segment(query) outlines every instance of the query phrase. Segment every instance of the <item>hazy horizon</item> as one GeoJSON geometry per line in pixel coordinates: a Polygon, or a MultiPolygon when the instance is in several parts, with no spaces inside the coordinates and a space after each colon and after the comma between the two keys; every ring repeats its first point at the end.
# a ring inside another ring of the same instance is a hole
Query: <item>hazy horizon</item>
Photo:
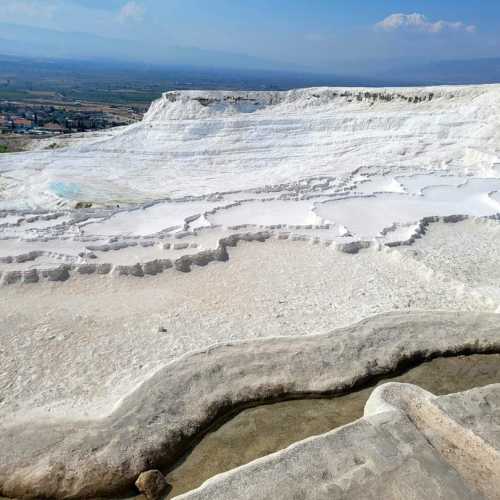
{"type": "Polygon", "coordinates": [[[445,60],[468,60],[498,57],[500,53],[500,4],[492,1],[481,2],[480,8],[465,1],[387,1],[375,0],[368,5],[360,0],[345,3],[323,0],[307,1],[256,0],[249,4],[225,0],[214,0],[209,6],[197,0],[106,0],[1,0],[2,18],[0,25],[0,53],[27,57],[111,59],[127,62],[163,65],[179,64],[203,66],[285,70],[344,75],[374,76],[382,71],[396,71],[395,78],[401,78],[404,64],[425,64],[445,60]]]}

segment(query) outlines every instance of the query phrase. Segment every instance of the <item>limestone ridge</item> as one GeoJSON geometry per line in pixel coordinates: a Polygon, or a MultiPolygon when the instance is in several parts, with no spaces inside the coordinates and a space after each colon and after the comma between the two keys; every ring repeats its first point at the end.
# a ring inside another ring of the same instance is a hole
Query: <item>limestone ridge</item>
{"type": "MultiPolygon", "coordinates": [[[[453,99],[462,97],[464,88],[457,87],[454,92],[449,92],[445,86],[434,88],[414,89],[406,88],[397,89],[349,88],[322,88],[296,89],[288,91],[247,92],[229,91],[172,91],[164,93],[159,100],[155,101],[144,118],[145,122],[166,119],[173,112],[174,106],[176,111],[183,107],[188,117],[197,108],[201,116],[206,116],[208,111],[215,113],[250,113],[271,106],[286,105],[309,106],[315,106],[333,103],[365,103],[372,105],[378,102],[385,103],[398,102],[412,104],[430,102],[435,98],[453,99]]],[[[175,113],[176,119],[181,116],[175,113]]]]}

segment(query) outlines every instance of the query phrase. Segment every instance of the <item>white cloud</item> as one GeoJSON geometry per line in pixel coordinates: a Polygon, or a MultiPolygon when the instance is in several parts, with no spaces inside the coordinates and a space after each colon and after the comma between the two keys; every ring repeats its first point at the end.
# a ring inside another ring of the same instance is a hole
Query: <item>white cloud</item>
{"type": "Polygon", "coordinates": [[[412,30],[429,33],[440,33],[446,31],[464,32],[471,33],[476,32],[476,27],[473,25],[468,25],[460,21],[454,22],[440,20],[433,22],[429,21],[424,15],[418,13],[408,14],[397,13],[389,16],[382,21],[376,24],[376,27],[385,31],[412,30]]]}
{"type": "MultiPolygon", "coordinates": [[[[129,36],[129,31],[124,32],[124,25],[131,27],[134,23],[140,30],[145,11],[141,1],[125,0],[120,1],[122,7],[116,10],[100,7],[91,7],[89,2],[84,3],[78,0],[0,0],[0,38],[9,38],[6,27],[1,28],[3,23],[68,32],[85,32],[107,37],[121,38],[129,36]]],[[[101,1],[101,5],[108,2],[101,1]]]]}
{"type": "Polygon", "coordinates": [[[58,2],[52,1],[24,0],[8,0],[2,3],[1,7],[2,11],[2,18],[5,20],[16,20],[26,18],[39,18],[48,19],[52,18],[58,6],[58,2]]]}
{"type": "Polygon", "coordinates": [[[134,1],[130,1],[124,5],[120,10],[118,17],[121,22],[127,22],[132,21],[139,22],[143,20],[145,11],[144,7],[140,4],[134,1]]]}

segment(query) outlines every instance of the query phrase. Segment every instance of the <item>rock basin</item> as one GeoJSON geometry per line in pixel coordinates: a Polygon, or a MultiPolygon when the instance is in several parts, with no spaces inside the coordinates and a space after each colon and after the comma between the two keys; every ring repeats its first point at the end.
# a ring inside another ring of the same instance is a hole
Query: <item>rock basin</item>
{"type": "Polygon", "coordinates": [[[494,383],[500,383],[500,354],[483,354],[479,355],[444,357],[425,362],[398,374],[386,377],[361,390],[334,398],[301,399],[262,405],[245,409],[236,414],[232,414],[217,422],[174,468],[165,471],[167,479],[172,488],[164,499],[169,499],[198,487],[209,478],[285,448],[294,443],[312,436],[328,432],[362,417],[365,405],[374,388],[388,382],[396,382],[414,384],[437,395],[451,394],[494,383]]]}

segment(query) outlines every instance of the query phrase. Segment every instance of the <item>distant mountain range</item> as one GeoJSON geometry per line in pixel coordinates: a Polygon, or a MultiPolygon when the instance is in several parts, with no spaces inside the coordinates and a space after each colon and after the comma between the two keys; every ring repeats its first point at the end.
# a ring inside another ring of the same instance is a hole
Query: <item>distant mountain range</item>
{"type": "MultiPolygon", "coordinates": [[[[429,84],[469,84],[500,83],[500,58],[490,58],[486,59],[464,60],[430,62],[407,67],[406,77],[411,81],[429,84]]],[[[373,76],[384,78],[389,76],[388,74],[381,73],[373,76]]],[[[403,66],[399,71],[406,69],[403,66]]]]}
{"type": "Polygon", "coordinates": [[[279,63],[258,58],[243,54],[236,54],[219,51],[206,50],[194,47],[171,46],[167,44],[160,46],[156,44],[148,49],[144,42],[140,44],[133,40],[104,37],[82,32],[66,32],[9,24],[0,22],[0,49],[3,54],[28,57],[45,57],[69,59],[112,59],[122,61],[132,61],[159,64],[173,64],[227,67],[239,69],[290,69],[290,64],[279,63]],[[149,52],[149,56],[143,55],[149,52]]]}
{"type": "MultiPolygon", "coordinates": [[[[155,46],[149,51],[151,60],[144,60],[145,46],[129,39],[116,39],[78,32],[73,33],[0,23],[0,50],[2,54],[12,56],[72,61],[115,61],[122,65],[153,65],[157,68],[175,67],[235,70],[252,73],[251,77],[255,79],[257,70],[262,72],[257,80],[264,80],[260,85],[284,88],[302,85],[355,85],[378,86],[448,84],[472,84],[500,82],[500,58],[445,61],[428,61],[400,59],[392,61],[345,62],[327,71],[320,72],[282,62],[271,61],[247,55],[207,50],[194,47],[155,46]],[[279,72],[286,72],[285,82],[281,76],[276,77],[279,72]]],[[[0,60],[0,74],[3,67],[0,60]]]]}

